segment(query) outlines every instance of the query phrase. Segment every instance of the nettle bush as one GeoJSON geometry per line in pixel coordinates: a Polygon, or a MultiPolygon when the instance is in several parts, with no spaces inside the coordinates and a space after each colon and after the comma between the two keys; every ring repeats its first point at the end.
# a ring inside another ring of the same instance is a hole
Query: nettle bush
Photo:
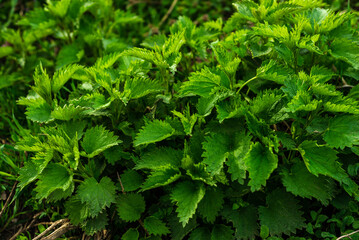
{"type": "Polygon", "coordinates": [[[197,27],[188,17],[181,17],[170,27],[171,35],[153,35],[144,40],[140,49],[135,47],[112,53],[100,58],[91,66],[72,64],[61,67],[52,76],[39,64],[34,74],[34,85],[28,95],[19,99],[18,104],[25,105],[27,118],[39,124],[38,134],[23,128],[21,140],[17,142],[17,149],[28,152],[29,159],[20,171],[19,188],[33,187],[36,199],[59,203],[73,225],[80,226],[89,236],[103,229],[110,229],[117,238],[128,239],[289,239],[333,239],[358,227],[359,192],[357,182],[359,146],[359,46],[356,16],[349,12],[336,13],[326,9],[320,1],[314,0],[281,2],[264,0],[259,3],[244,1],[233,4],[237,11],[224,23],[221,18],[197,27]]]}

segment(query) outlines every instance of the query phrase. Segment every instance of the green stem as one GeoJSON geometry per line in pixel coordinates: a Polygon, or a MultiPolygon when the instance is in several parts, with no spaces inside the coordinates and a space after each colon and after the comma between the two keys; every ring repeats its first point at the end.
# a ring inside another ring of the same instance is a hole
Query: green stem
{"type": "Polygon", "coordinates": [[[239,93],[243,87],[247,85],[249,83],[255,80],[256,78],[257,80],[257,76],[254,76],[254,77],[248,80],[238,89],[237,94],[239,94],[239,93]]]}

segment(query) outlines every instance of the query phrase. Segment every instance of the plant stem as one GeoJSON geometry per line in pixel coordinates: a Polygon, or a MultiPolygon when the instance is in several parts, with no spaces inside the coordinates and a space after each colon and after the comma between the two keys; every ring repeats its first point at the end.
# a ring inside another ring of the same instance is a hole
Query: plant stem
{"type": "Polygon", "coordinates": [[[258,76],[254,76],[254,77],[248,80],[238,89],[237,94],[239,94],[239,93],[243,87],[247,85],[249,83],[258,78],[256,77],[258,76]]]}

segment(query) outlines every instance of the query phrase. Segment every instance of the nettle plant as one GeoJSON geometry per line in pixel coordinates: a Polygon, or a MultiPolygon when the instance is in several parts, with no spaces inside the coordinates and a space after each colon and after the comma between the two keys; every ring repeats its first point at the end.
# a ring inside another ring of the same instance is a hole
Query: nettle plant
{"type": "Polygon", "coordinates": [[[348,12],[336,13],[323,8],[323,4],[317,0],[278,2],[274,0],[263,0],[259,3],[244,1],[233,4],[238,11],[225,23],[220,19],[197,26],[188,18],[182,17],[172,26],[170,36],[156,35],[147,38],[142,44],[143,48],[131,48],[104,56],[90,67],[73,64],[62,67],[51,77],[41,65],[34,72],[34,85],[27,97],[20,98],[18,103],[26,106],[27,118],[39,124],[39,133],[23,130],[23,139],[17,143],[17,149],[27,151],[30,158],[19,172],[20,189],[33,186],[37,199],[60,204],[73,224],[79,226],[89,235],[106,228],[123,239],[255,239],[279,239],[297,236],[290,239],[323,238],[331,239],[353,229],[359,223],[353,220],[342,221],[346,202],[351,206],[351,214],[357,214],[359,196],[357,172],[359,168],[359,87],[359,46],[355,15],[348,12]],[[343,209],[334,220],[329,217],[343,209]]]}

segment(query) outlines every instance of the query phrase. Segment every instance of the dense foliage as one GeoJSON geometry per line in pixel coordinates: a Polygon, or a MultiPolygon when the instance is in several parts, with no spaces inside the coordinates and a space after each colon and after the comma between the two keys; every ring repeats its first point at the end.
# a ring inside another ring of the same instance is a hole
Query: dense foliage
{"type": "MultiPolygon", "coordinates": [[[[55,220],[67,217],[75,228],[68,232],[68,236],[83,231],[89,236],[98,236],[108,230],[110,239],[225,239],[293,239],[334,239],[359,228],[359,85],[359,45],[358,14],[351,6],[340,12],[329,9],[327,4],[319,0],[261,1],[244,0],[234,3],[234,14],[214,13],[196,23],[191,19],[206,13],[206,8],[193,11],[186,10],[161,33],[159,28],[145,24],[146,18],[162,26],[163,20],[143,6],[131,10],[110,1],[53,0],[28,12],[17,20],[18,30],[4,26],[0,36],[5,43],[0,49],[4,64],[0,71],[0,96],[3,102],[10,100],[9,104],[0,108],[3,128],[10,128],[1,148],[1,177],[7,181],[18,179],[16,195],[26,197],[27,204],[55,220]],[[26,119],[20,113],[25,108],[26,119]]],[[[4,231],[15,216],[8,210],[6,218],[0,220],[4,231]]],[[[352,234],[351,239],[359,239],[359,235],[352,234]]],[[[341,10],[340,0],[334,6],[341,10]]],[[[12,187],[4,183],[4,190],[12,187]]]]}

